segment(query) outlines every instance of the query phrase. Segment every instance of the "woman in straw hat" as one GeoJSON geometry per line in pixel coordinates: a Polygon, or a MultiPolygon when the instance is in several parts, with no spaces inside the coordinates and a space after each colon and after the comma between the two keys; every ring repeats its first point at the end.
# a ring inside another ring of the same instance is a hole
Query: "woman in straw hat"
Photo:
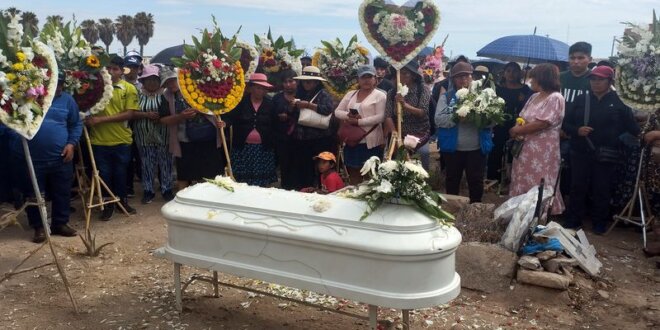
{"type": "Polygon", "coordinates": [[[247,92],[237,107],[224,118],[227,125],[233,127],[231,156],[234,176],[238,182],[243,182],[257,186],[267,186],[277,181],[273,134],[274,120],[272,112],[272,100],[265,95],[274,87],[268,83],[266,75],[262,73],[255,73],[249,76],[247,92]]]}
{"type": "MultiPolygon", "coordinates": [[[[330,151],[334,153],[336,146],[334,133],[330,127],[326,128],[318,128],[306,126],[298,123],[294,129],[293,136],[293,142],[295,149],[299,151],[292,161],[292,170],[297,174],[295,182],[293,183],[294,189],[299,190],[305,187],[316,186],[316,181],[319,179],[315,173],[315,168],[313,157],[323,151],[330,151]]],[[[319,68],[312,66],[307,66],[303,70],[301,75],[294,78],[299,81],[298,89],[296,93],[296,98],[292,103],[295,118],[298,118],[301,109],[309,109],[323,116],[329,116],[333,113],[334,107],[334,102],[331,95],[325,90],[322,83],[325,79],[321,77],[319,68]]]]}

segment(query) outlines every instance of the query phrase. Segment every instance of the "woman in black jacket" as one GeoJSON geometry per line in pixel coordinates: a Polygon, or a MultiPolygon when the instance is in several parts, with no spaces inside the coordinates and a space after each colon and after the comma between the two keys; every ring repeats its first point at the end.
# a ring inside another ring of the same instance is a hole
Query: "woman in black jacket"
{"type": "Polygon", "coordinates": [[[231,150],[232,170],[237,181],[259,186],[267,186],[277,181],[274,147],[272,133],[273,123],[272,110],[273,106],[270,98],[266,97],[267,92],[272,86],[267,81],[267,77],[261,73],[256,73],[251,75],[248,81],[248,89],[238,106],[223,118],[228,126],[232,126],[231,150]]]}
{"type": "Polygon", "coordinates": [[[577,97],[573,103],[568,105],[566,110],[562,129],[571,137],[570,151],[571,169],[571,183],[570,200],[566,214],[566,228],[579,228],[588,211],[591,217],[594,234],[605,234],[607,227],[607,223],[610,218],[610,211],[611,185],[617,165],[621,160],[621,142],[620,138],[625,132],[637,137],[640,131],[639,127],[633,116],[631,109],[625,105],[611,88],[614,76],[614,72],[611,68],[604,66],[593,68],[590,74],[590,91],[577,97]],[[588,195],[593,201],[588,209],[587,204],[588,195]]]}

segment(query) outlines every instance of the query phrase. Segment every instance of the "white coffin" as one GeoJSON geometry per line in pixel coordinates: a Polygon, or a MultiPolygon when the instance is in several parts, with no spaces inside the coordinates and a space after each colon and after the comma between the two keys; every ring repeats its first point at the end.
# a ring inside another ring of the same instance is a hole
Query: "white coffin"
{"type": "Polygon", "coordinates": [[[367,206],[364,202],[336,196],[311,194],[239,185],[233,193],[209,183],[201,183],[179,192],[174,200],[163,206],[162,212],[168,223],[168,242],[160,254],[173,262],[261,280],[385,307],[405,309],[423,308],[445,303],[456,297],[460,290],[460,277],[455,271],[455,251],[461,240],[461,234],[453,227],[439,226],[434,221],[410,206],[386,204],[363,221],[358,221],[367,206]]]}

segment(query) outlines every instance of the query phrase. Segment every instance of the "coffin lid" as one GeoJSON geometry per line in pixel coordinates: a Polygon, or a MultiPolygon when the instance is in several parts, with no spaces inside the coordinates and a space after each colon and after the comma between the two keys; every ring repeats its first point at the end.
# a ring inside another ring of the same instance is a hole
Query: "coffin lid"
{"type": "Polygon", "coordinates": [[[351,226],[384,230],[405,231],[425,231],[439,226],[436,221],[417,210],[414,206],[389,204],[384,204],[362,221],[360,219],[367,207],[366,202],[354,199],[330,195],[309,194],[273,188],[263,188],[244,185],[237,186],[233,192],[209,183],[203,183],[186,188],[178,193],[175,202],[184,205],[203,207],[213,210],[226,210],[298,219],[303,220],[335,223],[344,226],[351,226]],[[324,206],[328,206],[325,211],[320,212],[314,209],[324,206]]]}

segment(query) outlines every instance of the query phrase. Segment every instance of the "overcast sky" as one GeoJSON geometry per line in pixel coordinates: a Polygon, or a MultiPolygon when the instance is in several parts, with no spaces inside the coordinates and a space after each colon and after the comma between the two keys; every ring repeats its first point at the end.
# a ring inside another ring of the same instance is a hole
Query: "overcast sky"
{"type": "MultiPolygon", "coordinates": [[[[223,32],[230,34],[242,27],[240,35],[243,40],[253,42],[253,34],[264,34],[270,25],[274,35],[282,35],[286,38],[293,37],[300,48],[304,48],[311,52],[320,45],[320,40],[329,40],[338,37],[346,41],[356,33],[360,41],[367,43],[357,19],[360,0],[112,0],[66,0],[3,0],[1,6],[36,12],[42,25],[46,16],[59,14],[69,21],[75,13],[76,20],[80,22],[85,19],[114,18],[123,14],[133,15],[142,10],[153,14],[156,22],[154,36],[145,48],[145,55],[153,55],[163,48],[190,41],[190,36],[198,33],[198,29],[211,26],[211,13],[217,17],[223,32]]],[[[446,0],[436,2],[441,12],[441,22],[432,43],[440,44],[445,36],[449,35],[445,49],[448,56],[462,54],[476,58],[476,51],[491,41],[506,35],[531,34],[536,26],[538,35],[546,35],[570,44],[577,41],[586,41],[592,43],[594,57],[606,57],[610,55],[613,37],[620,37],[624,27],[621,22],[651,23],[653,5],[660,11],[660,0],[502,0],[495,1],[477,0],[446,0]]],[[[110,51],[120,51],[122,45],[115,39],[110,51]]],[[[128,49],[140,49],[135,39],[128,49]]],[[[395,3],[403,4],[404,0],[399,0],[395,3]]]]}

